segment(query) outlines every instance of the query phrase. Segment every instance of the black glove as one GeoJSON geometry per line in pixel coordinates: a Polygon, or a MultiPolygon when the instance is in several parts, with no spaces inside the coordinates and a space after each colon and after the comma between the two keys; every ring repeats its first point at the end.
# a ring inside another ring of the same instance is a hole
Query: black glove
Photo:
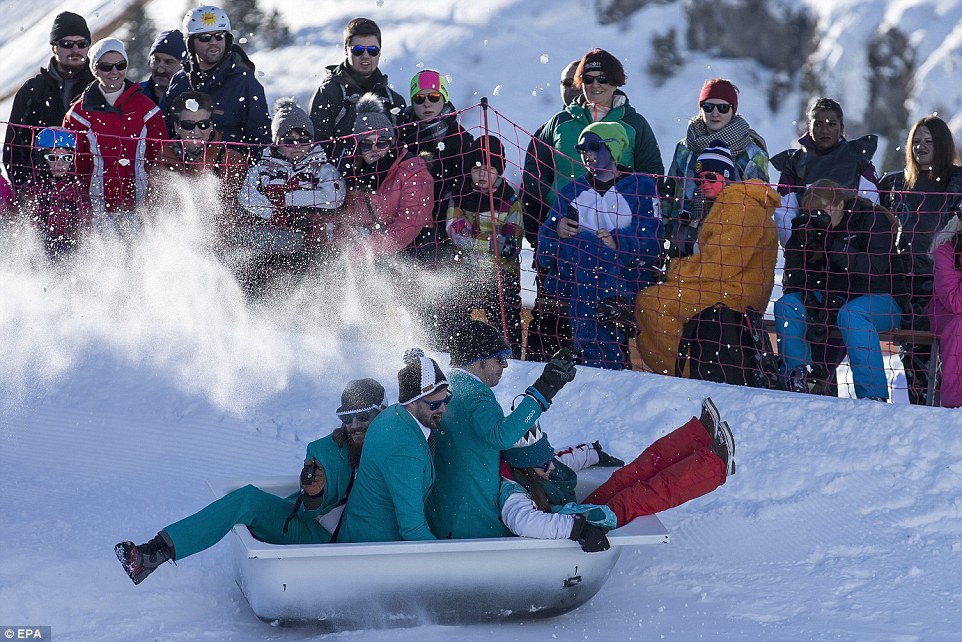
{"type": "Polygon", "coordinates": [[[596,466],[605,467],[624,467],[625,462],[603,451],[600,441],[595,441],[592,446],[599,456],[599,460],[596,466]]]}
{"type": "Polygon", "coordinates": [[[507,260],[514,259],[518,254],[518,246],[515,237],[505,237],[503,245],[500,254],[501,258],[507,260]]]}
{"type": "Polygon", "coordinates": [[[606,529],[587,522],[585,515],[579,514],[574,516],[574,524],[569,539],[577,542],[581,545],[583,552],[600,552],[610,549],[610,544],[606,535],[606,529]]]}
{"type": "Polygon", "coordinates": [[[574,379],[576,372],[576,358],[573,352],[567,348],[563,348],[554,354],[552,358],[545,366],[542,375],[531,385],[549,404],[562,387],[574,379]]]}

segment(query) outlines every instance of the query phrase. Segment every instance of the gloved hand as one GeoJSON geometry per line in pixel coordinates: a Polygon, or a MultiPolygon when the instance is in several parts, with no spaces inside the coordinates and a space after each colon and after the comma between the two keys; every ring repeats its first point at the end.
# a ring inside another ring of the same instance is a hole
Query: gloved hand
{"type": "Polygon", "coordinates": [[[565,385],[574,379],[576,372],[576,358],[573,352],[567,348],[561,348],[545,366],[542,374],[531,386],[550,404],[557,392],[565,385]]]}
{"type": "Polygon", "coordinates": [[[603,451],[600,441],[595,441],[592,446],[598,454],[599,460],[596,466],[605,467],[624,467],[625,462],[603,451]]]}
{"type": "Polygon", "coordinates": [[[577,542],[581,545],[583,552],[600,552],[610,549],[610,544],[606,535],[607,529],[588,523],[584,515],[579,514],[574,516],[574,524],[569,539],[577,542]]]}

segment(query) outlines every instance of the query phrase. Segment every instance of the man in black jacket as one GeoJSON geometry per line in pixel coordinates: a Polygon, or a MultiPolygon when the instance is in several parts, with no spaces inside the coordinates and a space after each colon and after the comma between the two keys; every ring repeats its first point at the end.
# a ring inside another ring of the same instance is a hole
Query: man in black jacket
{"type": "Polygon", "coordinates": [[[31,155],[34,136],[39,129],[50,126],[60,126],[69,106],[94,79],[88,67],[87,55],[91,40],[91,34],[83,16],[68,12],[62,12],[56,16],[50,34],[50,41],[53,55],[48,65],[21,87],[15,96],[6,133],[3,151],[3,161],[13,185],[17,187],[29,181],[32,175],[31,155]]]}
{"type": "MultiPolygon", "coordinates": [[[[384,110],[396,123],[396,114],[406,106],[404,98],[388,86],[388,77],[378,69],[381,50],[381,31],[375,22],[367,18],[354,18],[346,25],[344,31],[344,45],[346,60],[338,65],[327,66],[328,73],[312,97],[310,115],[313,122],[316,141],[328,141],[338,137],[351,135],[356,114],[355,105],[360,96],[370,92],[379,96],[384,104],[384,110]]],[[[333,158],[338,158],[338,152],[332,143],[329,149],[333,158]]]]}

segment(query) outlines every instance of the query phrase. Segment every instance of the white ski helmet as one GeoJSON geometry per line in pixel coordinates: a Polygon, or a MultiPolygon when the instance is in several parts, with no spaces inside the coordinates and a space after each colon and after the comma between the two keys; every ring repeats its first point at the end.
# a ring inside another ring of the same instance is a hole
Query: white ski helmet
{"type": "Polygon", "coordinates": [[[193,9],[187,12],[183,21],[183,31],[188,37],[199,34],[223,31],[229,33],[231,28],[229,19],[227,15],[221,8],[209,5],[205,5],[193,9]]]}

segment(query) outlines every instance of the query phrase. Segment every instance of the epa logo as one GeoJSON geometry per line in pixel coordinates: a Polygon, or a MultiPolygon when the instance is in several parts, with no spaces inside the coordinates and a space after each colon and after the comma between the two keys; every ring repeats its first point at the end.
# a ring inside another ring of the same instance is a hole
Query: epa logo
{"type": "Polygon", "coordinates": [[[3,635],[5,639],[28,640],[40,641],[41,640],[49,640],[49,627],[8,627],[4,629],[3,635]]]}

